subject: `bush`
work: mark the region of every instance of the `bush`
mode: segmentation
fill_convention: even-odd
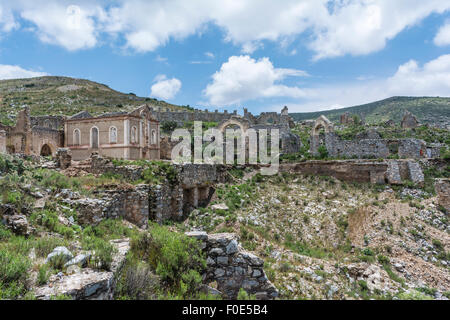
[[[93,268],[106,270],[110,270],[113,259],[113,255],[115,254],[117,250],[110,242],[100,238],[87,236],[88,237],[83,238],[83,250],[93,250],[94,252],[93,256],[89,259],[88,265]]]
[[[49,278],[49,269],[47,265],[46,264],[39,266],[38,275],[38,285],[43,285],[47,283]]]
[[[129,258],[126,266],[118,283],[116,295],[123,299],[144,300],[154,299],[159,286],[158,279],[152,272],[150,268],[147,264],[137,261],[133,258]]]
[[[323,145],[322,145],[318,147],[319,158],[322,159],[324,159],[328,158],[328,152],[327,148]]]
[[[195,293],[201,281],[200,273],[206,268],[206,262],[204,258],[198,241],[181,234],[169,231],[166,227],[152,224],[148,233],[141,235],[132,241],[132,248],[135,252],[139,252],[147,261],[162,281],[166,282],[171,290],[184,296],[189,296]]]
[[[26,291],[25,286],[27,275],[27,271],[31,265],[30,260],[25,256],[19,253],[2,248],[0,251],[0,299],[9,299],[16,298],[22,294]]]
[[[238,293],[237,300],[256,300],[255,296],[254,295],[250,295],[242,288],[240,288]]]
[[[177,127],[177,123],[174,121],[165,121],[161,123],[161,128],[164,132],[168,133],[174,131]]]

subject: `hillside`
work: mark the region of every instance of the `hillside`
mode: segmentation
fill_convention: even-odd
[[[132,93],[125,94],[114,90],[110,88],[106,85],[87,80],[62,77],[48,76],[24,79],[0,80],[0,122],[4,124],[10,124],[14,123],[15,116],[20,108],[25,105],[29,106],[31,110],[31,115],[71,115],[83,110],[86,110],[93,114],[130,110],[134,107],[146,103],[155,107],[178,109],[181,107],[151,98],[139,97]]]
[[[444,125],[450,123],[450,98],[432,97],[392,97],[387,99],[363,105],[318,112],[302,113],[295,113],[289,114],[297,121],[311,119],[315,119],[321,115],[325,115],[332,121],[338,121],[341,114],[348,112],[352,114],[356,114],[365,119],[366,123],[375,123],[392,119],[399,124],[406,109],[414,114],[422,123],[431,123]]]

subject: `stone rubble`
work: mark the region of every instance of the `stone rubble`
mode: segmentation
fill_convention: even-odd
[[[250,294],[254,294],[259,299],[275,299],[278,295],[278,291],[271,282],[267,278],[263,269],[264,261],[253,254],[242,249],[235,234],[226,233],[209,235],[205,232],[195,231],[193,232],[187,232],[186,235],[196,238],[204,243],[204,250],[207,255],[207,271],[204,277],[204,283],[217,282],[217,288],[223,295],[227,299],[236,299],[240,288],[242,288]]]

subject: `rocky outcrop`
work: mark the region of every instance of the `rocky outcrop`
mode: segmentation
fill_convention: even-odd
[[[207,257],[207,270],[203,277],[205,283],[217,282],[217,288],[226,299],[236,299],[240,288],[242,288],[250,294],[255,294],[257,299],[272,299],[278,296],[278,291],[266,276],[263,267],[264,261],[253,254],[242,249],[238,242],[237,235],[228,233],[216,234],[209,235],[204,232],[189,232],[185,234],[198,239],[203,242],[204,251]]]
[[[0,223],[4,225],[13,232],[18,235],[28,236],[33,231],[29,224],[26,216],[17,212],[16,208],[10,204],[0,204]]]
[[[358,263],[354,264],[347,265],[348,274],[353,280],[360,281],[365,281],[369,290],[372,291],[378,290],[388,292],[394,288],[399,287],[394,282],[390,280],[389,275],[382,269],[376,265],[364,263]]]
[[[126,255],[130,248],[129,239],[122,239],[120,240],[112,240],[111,242],[117,249],[117,254],[114,256],[110,271],[99,271],[88,268],[82,269],[80,271],[70,275],[66,275],[59,273],[50,283],[35,290],[35,295],[37,299],[44,300],[48,300],[57,295],[66,295],[71,297],[76,300],[112,300],[116,284],[116,277],[120,272],[124,264]]]
[[[450,212],[450,179],[437,179],[435,183],[435,187],[438,197],[438,201],[439,205],[443,207],[446,211],[447,213]]]

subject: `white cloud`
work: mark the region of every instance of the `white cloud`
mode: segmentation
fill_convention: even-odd
[[[180,80],[175,78],[169,79],[164,75],[158,75],[154,80],[156,83],[152,85],[151,90],[151,96],[154,97],[165,100],[169,100],[174,98],[181,88],[182,84]]]
[[[27,5],[21,12],[22,18],[31,22],[36,26],[35,31],[37,35],[42,42],[59,45],[70,51],[95,47],[97,43],[98,30],[93,17],[100,17],[101,8],[95,7],[72,5],[66,5],[56,2],[43,2],[39,1],[32,5]]]
[[[19,66],[15,65],[6,65],[0,64],[0,80],[13,79],[25,78],[38,77],[47,75],[47,73],[28,70],[24,69]]]
[[[383,79],[374,79],[366,81],[357,80],[354,82],[336,85],[330,85],[302,88],[305,94],[302,103],[287,103],[291,112],[297,111],[302,112],[322,110],[359,105],[394,96],[449,96],[450,90],[450,54],[448,55],[443,55],[420,66],[416,61],[412,60],[400,65],[395,73],[390,77]]]
[[[388,79],[388,90],[396,95],[413,95],[448,96],[450,93],[450,54],[440,56],[436,59],[429,62],[420,67],[416,61],[412,60],[400,66],[394,76]]]
[[[246,54],[246,56],[231,56],[212,77],[213,81],[208,85],[204,91],[205,96],[208,98],[210,104],[217,105],[231,105],[258,98],[277,97],[293,97],[298,98],[304,96],[303,91],[296,87],[290,87],[276,83],[288,76],[307,76],[306,72],[300,70],[279,68],[275,68],[268,58],[263,58],[257,61]]]
[[[352,0],[341,2],[335,2],[332,12],[325,15],[323,19],[314,25],[314,39],[309,46],[315,53],[315,59],[342,56],[346,54],[357,55],[363,55],[378,51],[384,48],[388,40],[392,39],[403,30],[416,24],[432,13],[442,13],[450,8],[450,0],[429,0],[425,1],[419,0],[365,0],[359,1]]]
[[[12,12],[9,8],[3,7],[0,3],[0,30],[4,32],[9,32],[16,28],[20,27],[18,23],[15,19]]]
[[[215,57],[215,55],[211,52],[205,52],[205,56],[211,59],[214,59]]]
[[[225,40],[241,47],[243,53],[251,53],[264,47],[264,41],[272,41],[284,46],[291,46],[295,38],[304,33],[307,46],[313,51],[315,60],[346,55],[363,55],[378,51],[384,48],[388,40],[392,39],[404,30],[417,24],[432,13],[442,14],[450,9],[450,0],[317,0],[285,0],[281,1],[269,0],[169,0],[117,0],[111,3],[104,0],[89,1],[85,0],[59,0],[37,1],[18,0],[8,4],[10,8],[2,11],[7,13],[9,23],[5,23],[5,14],[0,14],[0,23],[9,30],[17,25],[12,14],[6,12],[16,11],[24,19],[32,22],[36,27],[36,33],[42,41],[62,46],[69,50],[75,50],[93,47],[98,44],[101,35],[114,35],[106,38],[112,42],[124,38],[126,48],[139,52],[153,51],[173,40],[179,40],[195,34],[201,34],[210,24],[214,24],[223,30]],[[294,52],[295,48],[284,48],[288,52]]]
[[[225,40],[241,46],[243,53],[251,53],[263,47],[263,41],[275,41],[281,44],[307,31],[313,32],[307,41],[309,48],[315,52],[315,59],[334,57],[350,54],[355,55],[363,55],[383,49],[388,41],[407,28],[417,24],[432,13],[442,13],[450,9],[450,0],[341,0],[337,1],[319,0],[285,0],[281,1],[267,0],[231,0],[226,2],[217,0],[192,0],[188,2],[181,0],[164,1],[156,0],[151,2],[140,0],[132,0],[119,5],[109,10],[110,19],[107,28],[110,32],[120,32],[124,34],[128,47],[142,52],[151,51],[165,44],[171,39],[180,39],[201,32],[208,23],[214,23],[225,31]]]
[[[434,39],[434,43],[438,46],[443,46],[450,45],[450,20],[448,20],[439,30],[437,34]]]

